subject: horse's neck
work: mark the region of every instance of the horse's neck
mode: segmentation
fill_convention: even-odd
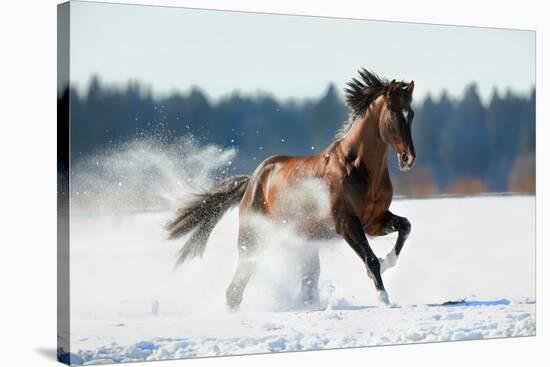
[[[381,100],[376,100],[369,108],[365,116],[358,118],[351,129],[342,140],[342,145],[347,152],[345,153],[352,153],[356,161],[355,163],[356,167],[365,167],[371,178],[381,177],[387,171],[387,145],[381,138],[379,132],[379,122],[382,105]]]

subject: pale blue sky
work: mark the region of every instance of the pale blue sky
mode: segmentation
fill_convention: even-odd
[[[467,84],[476,81],[483,99],[487,100],[495,86],[500,92],[509,88],[521,93],[528,92],[535,82],[535,32],[524,31],[327,18],[245,13],[177,8],[80,2],[73,2],[71,10],[71,80],[78,85],[86,87],[92,74],[97,74],[107,83],[125,83],[129,80],[139,80],[150,86],[155,94],[163,94],[176,90],[186,92],[194,84],[215,99],[237,90],[247,94],[263,91],[284,99],[291,97],[316,97],[325,92],[328,82],[334,82],[340,91],[361,66],[390,79],[415,80],[417,99],[428,92],[437,96],[444,87],[452,95],[460,95]]]

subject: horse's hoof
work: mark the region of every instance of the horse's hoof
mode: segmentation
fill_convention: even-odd
[[[297,302],[301,303],[301,307],[305,308],[306,309],[314,308],[318,308],[320,303],[319,302],[319,297],[318,293],[314,293],[312,294],[308,292],[303,292],[299,297]]]
[[[242,300],[243,299],[239,297],[229,296],[226,300],[226,306],[229,312],[234,312],[238,311]]]
[[[239,305],[228,305],[226,306],[227,312],[232,313],[238,312],[239,310]]]
[[[387,293],[385,290],[381,290],[378,295],[379,301],[385,305],[385,306],[389,306],[390,304],[389,298]]]

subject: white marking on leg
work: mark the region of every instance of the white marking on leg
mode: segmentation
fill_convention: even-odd
[[[395,266],[396,264],[397,259],[397,255],[395,249],[394,249],[390,252],[389,252],[383,260],[380,260],[380,270],[381,274],[385,272],[388,269]]]

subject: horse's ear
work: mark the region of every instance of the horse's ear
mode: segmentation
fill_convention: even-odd
[[[389,97],[394,93],[397,87],[397,84],[395,79],[393,79],[389,84],[387,88],[387,89],[386,95]]]
[[[408,94],[412,97],[412,96],[414,89],[414,85],[415,87],[414,81],[411,81],[408,86],[407,89]]]

